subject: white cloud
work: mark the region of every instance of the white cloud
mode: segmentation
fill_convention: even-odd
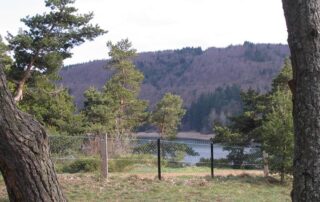
[[[213,46],[223,47],[232,44],[240,44],[247,40],[252,42],[275,43],[286,43],[287,34],[282,10],[281,1],[277,0],[175,0],[107,0],[76,0],[76,6],[82,12],[94,11],[95,15],[94,22],[99,24],[103,28],[109,30],[109,33],[104,36],[100,37],[93,42],[88,42],[74,49],[74,57],[65,61],[68,64],[95,59],[106,58],[107,54],[107,50],[105,44],[108,40],[116,41],[124,38],[128,38],[132,41],[134,46],[139,52],[181,48],[187,46],[200,46],[204,49]],[[41,13],[44,7],[43,0],[30,0],[26,1],[10,0],[0,0],[1,5],[0,19],[7,19],[1,21],[0,32],[3,36],[7,30],[14,32],[23,25],[18,20],[28,14]]]

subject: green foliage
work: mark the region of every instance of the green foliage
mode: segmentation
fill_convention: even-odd
[[[186,155],[193,156],[198,156],[199,154],[190,147],[186,144],[180,143],[174,143],[165,141],[161,141],[160,147],[161,155],[162,157],[170,163],[171,162],[175,162],[183,160],[183,159]],[[147,143],[135,147],[133,150],[133,153],[138,154],[152,154],[156,156],[158,151],[157,149],[157,145],[154,144],[156,143]]]
[[[223,142],[223,143],[231,146],[235,145],[240,146],[249,146],[253,141],[260,142],[260,137],[257,132],[257,128],[261,127],[263,108],[262,106],[265,101],[264,96],[259,95],[258,93],[250,89],[246,92],[242,92],[241,97],[243,105],[243,110],[242,114],[230,117],[229,116],[230,124],[227,126],[222,126],[219,124],[215,124],[214,129],[216,135],[214,139],[215,142]]]
[[[10,71],[12,64],[13,61],[9,55],[9,48],[3,41],[1,35],[0,36],[0,68],[3,68],[6,75]],[[10,90],[14,88],[14,86],[12,82],[8,82],[8,87]]]
[[[113,120],[113,112],[111,107],[109,103],[111,102],[106,96],[104,93],[97,90],[93,88],[89,88],[84,94],[84,98],[85,96],[86,100],[84,104],[84,108],[83,112],[85,115],[88,126],[87,130],[99,134],[108,132],[112,130]]]
[[[63,172],[71,173],[86,172],[91,172],[98,171],[100,167],[100,161],[99,159],[95,159],[91,158],[93,159],[80,159],[76,160],[68,165],[63,166],[62,171]]]
[[[170,93],[166,93],[163,97],[157,104],[154,110],[151,115],[151,124],[152,124],[157,127],[158,130],[162,138],[174,138],[176,135],[178,127],[181,123],[181,119],[185,113],[186,109],[183,109],[183,100],[178,95],[174,95]]]
[[[151,166],[156,166],[157,164],[157,160],[156,156],[148,154],[133,154],[135,155],[125,156],[119,156],[114,158],[114,160],[109,160],[109,162],[108,166],[110,172],[121,172],[129,170],[134,166],[136,165]]]
[[[19,31],[17,35],[8,34],[7,39],[9,44],[9,48],[13,53],[14,62],[5,70],[9,83],[9,88],[16,93],[15,98],[21,110],[31,114],[39,121],[48,128],[50,133],[67,134],[75,134],[84,132],[83,123],[83,116],[80,114],[74,114],[76,110],[72,98],[66,89],[56,86],[56,83],[59,78],[58,73],[63,64],[63,60],[70,57],[72,48],[81,44],[86,40],[92,40],[96,37],[106,32],[97,25],[89,24],[93,17],[93,13],[85,14],[78,14],[76,8],[72,6],[75,0],[46,0],[45,4],[49,11],[45,13],[26,17],[21,20],[25,25],[25,29]],[[4,49],[1,42],[0,49]]]
[[[1,36],[0,37],[0,64],[4,66],[4,67],[6,71],[6,68],[12,64],[12,60],[8,54],[9,50],[8,46],[5,44],[4,43]]]
[[[73,99],[65,88],[61,87],[57,87],[48,77],[41,74],[36,75],[38,76],[34,76],[33,81],[28,87],[25,91],[25,95],[23,100],[18,103],[19,108],[24,111],[35,116],[36,119],[48,128],[51,134],[64,134],[73,135],[82,133],[84,131],[83,120],[83,116],[80,114],[76,114],[76,107],[74,106]]]
[[[214,131],[216,135],[213,141],[216,142],[220,142],[225,145],[224,149],[230,152],[227,157],[229,161],[231,161],[234,168],[241,168],[247,160],[246,155],[244,152],[244,147],[249,147],[253,142],[257,142],[261,143],[261,135],[258,130],[261,125],[264,112],[265,96],[259,94],[253,90],[250,89],[246,92],[242,92],[241,97],[243,105],[243,112],[239,115],[229,117],[230,123],[228,126],[223,126],[217,123],[216,123],[214,127]]]
[[[263,146],[266,151],[269,155],[270,169],[275,172],[286,173],[291,173],[292,169],[294,135],[293,134],[293,128],[292,105],[291,96],[290,92],[286,91],[277,91],[271,96],[272,107],[271,111],[267,115],[265,120],[262,126],[263,142]]]
[[[261,131],[263,135],[263,146],[266,151],[269,155],[269,159],[270,167],[271,171],[280,173],[283,181],[284,179],[284,174],[292,172],[293,158],[294,132],[293,126],[292,107],[293,109],[292,103],[291,92],[288,86],[288,81],[292,79],[292,68],[289,60],[286,60],[284,67],[278,76],[273,81],[273,90],[269,97],[269,104],[270,108],[262,124]]]
[[[189,126],[191,130],[194,130],[200,132],[204,131],[211,132],[212,125],[214,121],[217,121],[225,123],[227,122],[226,117],[228,113],[235,114],[240,113],[242,109],[241,103],[240,92],[240,88],[234,85],[232,86],[228,86],[225,88],[218,87],[213,93],[208,94],[204,94],[199,97],[196,102],[192,103],[183,121],[183,124]]]
[[[111,59],[107,67],[113,70],[114,73],[110,80],[108,80],[101,92],[94,89],[90,89],[85,92],[85,99],[86,97],[84,112],[89,123],[89,130],[99,132],[107,132],[118,137],[130,134],[134,129],[143,124],[147,116],[146,109],[148,102],[138,99],[138,97],[143,79],[143,74],[138,70],[136,68],[132,62],[132,60],[136,55],[136,50],[131,49],[131,43],[126,39],[114,44],[110,42],[107,44],[110,50],[109,55]]]
[[[287,91],[289,90],[289,86],[288,83],[292,78],[292,69],[291,62],[289,58],[286,58],[284,64],[284,65],[281,71],[277,77],[273,80],[272,85],[272,91],[270,92],[283,91]]]
[[[62,157],[70,155],[76,155],[80,153],[81,153],[80,150],[82,145],[84,141],[84,138],[77,137],[73,137],[61,135],[57,135],[55,136],[51,136],[49,137],[50,151],[51,155],[55,157]]]
[[[46,0],[45,5],[51,10],[47,13],[37,14],[34,16],[27,16],[21,20],[26,26],[26,30],[20,30],[16,36],[9,34],[7,38],[10,48],[14,53],[14,65],[10,74],[11,78],[18,80],[22,79],[26,67],[31,66],[33,70],[40,70],[42,74],[50,74],[57,71],[61,68],[63,59],[71,57],[71,49],[75,46],[79,45],[87,39],[92,40],[96,37],[106,32],[97,25],[89,24],[93,17],[93,13],[83,14],[78,14],[76,8],[72,6],[75,0]]]

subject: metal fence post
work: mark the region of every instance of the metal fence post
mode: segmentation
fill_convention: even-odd
[[[268,177],[269,176],[269,172],[268,159],[268,153],[264,151],[263,152],[263,156],[264,170],[264,177]]]
[[[213,143],[211,143],[211,159],[210,157],[211,165],[211,177],[214,178],[214,158],[213,147]]]
[[[108,176],[108,157],[107,140],[107,134],[105,134],[101,136],[100,152],[101,156],[101,175],[103,178],[107,178]]]
[[[158,157],[158,177],[160,181],[161,179],[161,158],[160,143],[160,138],[157,139],[157,143]]]

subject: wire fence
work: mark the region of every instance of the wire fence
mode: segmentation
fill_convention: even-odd
[[[263,157],[262,152],[259,146],[242,147],[219,144],[214,144],[210,141],[200,140],[169,140],[147,139],[143,138],[135,139],[109,138],[105,141],[103,136],[87,135],[85,136],[50,136],[49,141],[52,159],[56,165],[57,172],[77,172],[96,171],[101,170],[102,160],[106,158],[107,171],[112,172],[137,173],[159,173],[159,169],[164,174],[167,172],[206,172],[209,174],[211,168],[213,176],[213,169],[232,169],[263,170]],[[102,152],[103,148],[105,143],[105,154]]]

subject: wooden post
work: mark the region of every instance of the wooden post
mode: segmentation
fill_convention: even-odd
[[[103,178],[107,178],[108,176],[108,157],[107,140],[107,134],[105,134],[101,136],[100,152],[101,156],[101,175]]]
[[[263,156],[264,170],[264,177],[268,177],[269,175],[268,159],[268,152],[267,154],[264,150],[263,152]]]

